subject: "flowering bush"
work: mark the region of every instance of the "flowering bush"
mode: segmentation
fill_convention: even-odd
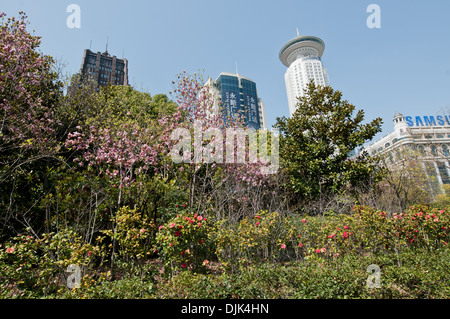
[[[450,226],[450,214],[445,210],[433,208],[423,205],[416,205],[411,207],[404,213],[390,216],[386,213],[369,207],[355,206],[353,215],[344,215],[330,216],[323,220],[316,218],[310,218],[306,224],[302,223],[297,227],[299,246],[307,258],[336,258],[344,254],[353,253],[359,254],[393,252],[397,253],[406,249],[419,247],[424,249],[433,250],[447,246],[449,239],[448,230]]]
[[[364,234],[367,238],[359,237],[360,247],[369,248],[376,250],[384,249],[389,250],[393,249],[398,251],[406,246],[415,247],[420,247],[433,250],[447,245],[449,238],[448,231],[450,227],[450,213],[445,209],[439,209],[424,205],[414,205],[403,213],[395,214],[389,216],[384,212],[377,211],[366,207],[355,207],[355,224],[360,234]]]
[[[205,267],[208,263],[208,259],[211,254],[211,243],[207,235],[212,229],[209,219],[195,213],[187,213],[183,214],[179,214],[160,227],[156,237],[156,250],[163,261],[167,269],[189,269],[195,271],[201,271],[206,269]]]

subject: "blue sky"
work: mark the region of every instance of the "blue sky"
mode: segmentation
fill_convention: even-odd
[[[66,72],[74,73],[79,70],[84,49],[88,49],[92,40],[92,51],[104,51],[109,36],[108,52],[119,57],[125,56],[129,61],[129,80],[136,89],[148,91],[152,94],[167,93],[172,89],[171,82],[182,69],[191,73],[204,70],[205,80],[209,75],[215,79],[221,72],[235,72],[237,61],[239,74],[255,80],[260,98],[265,102],[268,126],[273,126],[276,117],[289,115],[284,79],[285,67],[278,59],[279,50],[288,41],[296,36],[296,27],[304,35],[318,36],[324,40],[326,47],[322,60],[329,73],[331,85],[359,109],[364,109],[367,121],[381,116],[384,122],[383,131],[377,138],[393,130],[392,117],[396,111],[409,115],[434,115],[443,108],[450,107],[450,0],[417,1],[381,0],[318,0],[314,1],[292,0],[207,0],[160,0],[156,1],[120,0],[69,0],[0,0],[0,10],[11,16],[23,9],[29,17],[31,30],[43,37],[41,51],[67,63]],[[67,6],[73,3],[81,7],[81,29],[71,29],[66,26]],[[367,28],[367,6],[373,3],[381,7],[381,29]]]

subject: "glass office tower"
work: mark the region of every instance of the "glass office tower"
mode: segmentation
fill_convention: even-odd
[[[212,90],[215,99],[216,109],[219,109],[219,105],[220,105],[224,118],[226,124],[228,119],[235,119],[240,113],[244,118],[244,123],[247,127],[252,128],[257,130],[266,128],[266,123],[264,105],[258,95],[256,85],[251,79],[242,76],[238,74],[225,73],[221,73],[215,82],[210,78],[206,84],[209,85]]]

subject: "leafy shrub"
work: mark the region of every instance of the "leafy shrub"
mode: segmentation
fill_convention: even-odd
[[[136,209],[131,209],[126,206],[121,208],[111,220],[115,223],[114,228],[102,231],[105,235],[109,236],[112,242],[111,247],[115,243],[117,246],[113,253],[120,258],[118,259],[127,263],[131,261],[137,261],[152,254],[152,246],[154,243],[156,228],[153,222],[149,220],[146,216],[142,216]],[[99,237],[100,242],[105,238]]]
[[[231,224],[225,220],[218,221],[214,232],[210,234],[210,238],[215,242],[217,255],[224,269],[228,271],[234,272],[238,271],[240,267],[246,267],[254,263],[259,263],[267,261],[277,261],[290,247],[288,247],[290,237],[292,237],[292,229],[286,220],[280,217],[278,213],[259,212],[261,213],[252,218],[246,217],[236,224]]]
[[[0,248],[0,272],[2,295],[4,297],[41,297],[57,291],[66,285],[66,271],[68,266],[73,264],[79,266],[81,270],[85,272],[93,267],[95,258],[101,256],[102,253],[99,247],[84,243],[81,237],[70,230],[65,229],[55,233],[44,234],[40,239],[27,235],[19,235]]]

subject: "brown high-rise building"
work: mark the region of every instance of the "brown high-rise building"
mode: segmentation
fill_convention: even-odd
[[[68,88],[69,92],[79,85],[84,79],[89,79],[99,86],[105,86],[109,83],[112,85],[123,85],[128,86],[128,63],[127,59],[120,59],[115,56],[111,56],[106,50],[104,53],[99,52],[95,53],[88,49],[85,49],[79,73],[72,78],[71,86]]]

